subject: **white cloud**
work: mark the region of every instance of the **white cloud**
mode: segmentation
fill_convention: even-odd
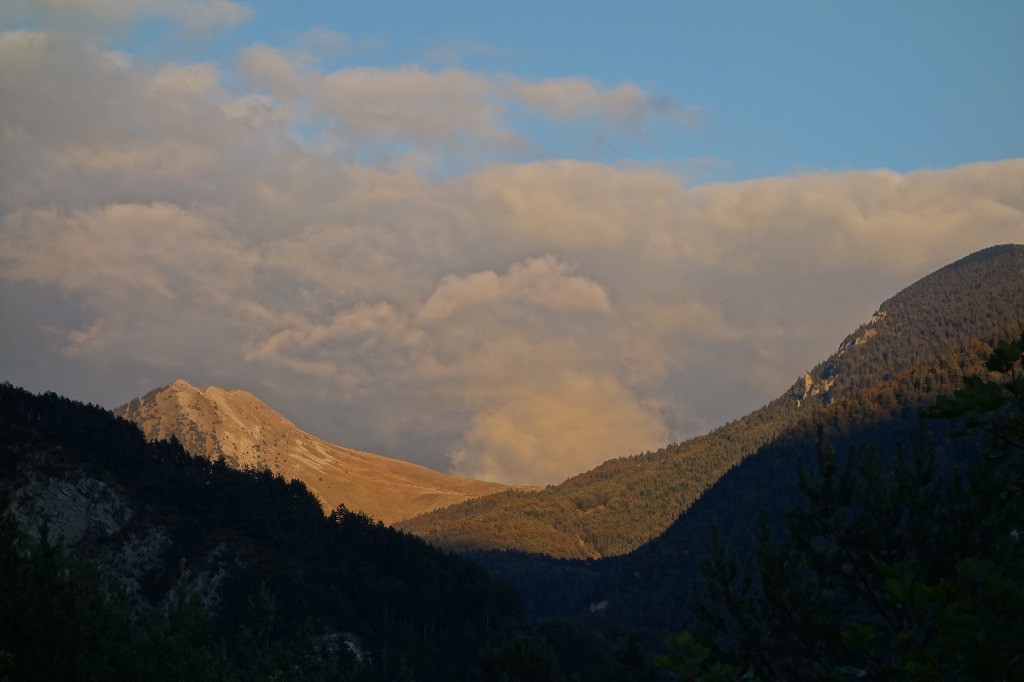
[[[499,404],[478,413],[452,455],[453,470],[457,473],[485,480],[506,481],[523,484],[562,480],[615,456],[665,445],[667,432],[657,412],[639,404],[631,392],[611,377],[558,372],[542,385],[532,386],[530,392],[512,392]]]
[[[295,97],[304,91],[306,86],[302,73],[311,60],[310,56],[302,53],[288,52],[263,45],[253,45],[243,51],[239,61],[242,74],[257,88],[283,98]]]
[[[0,259],[9,278],[49,284],[99,297],[121,301],[128,297],[154,296],[157,302],[184,296],[216,298],[227,294],[229,289],[244,285],[248,272],[245,254],[233,248],[231,237],[221,231],[214,216],[201,210],[186,210],[170,204],[110,204],[99,209],[78,211],[69,214],[49,209],[10,212],[4,216],[0,233]]]
[[[507,145],[514,138],[503,129],[500,120],[500,103],[496,100],[494,90],[486,77],[458,69],[448,69],[434,74],[413,66],[396,70],[371,68],[350,68],[330,73],[319,79],[316,94],[318,113],[331,118],[340,131],[353,136],[367,136],[385,141],[416,141],[432,146],[464,145],[476,140]]]
[[[571,274],[571,268],[548,256],[514,264],[504,276],[499,276],[491,270],[464,276],[450,275],[445,278],[420,310],[420,318],[430,321],[448,317],[463,309],[484,305],[493,305],[504,300],[520,301],[567,313],[588,311],[611,312],[611,306],[606,292],[594,281]]]
[[[645,113],[645,95],[639,88],[631,84],[626,84],[611,90],[601,90],[592,82],[582,79],[548,79],[534,83],[524,82],[516,84],[512,91],[516,98],[531,108],[558,119],[571,120],[593,116],[605,116],[623,125],[638,125]]]
[[[3,365],[30,368],[73,360],[82,384],[105,388],[111,405],[180,375],[200,384],[246,385],[290,406],[289,416],[324,438],[474,475],[543,484],[599,463],[692,434],[772,398],[827,353],[883,299],[933,269],[991,243],[1020,241],[1024,232],[1024,159],[902,174],[885,171],[825,173],[687,188],[683,177],[665,170],[563,160],[473,165],[461,176],[438,180],[398,153],[374,165],[345,148],[411,146],[427,158],[499,148],[526,135],[508,115],[519,95],[551,119],[598,116],[615,126],[649,114],[650,98],[628,86],[609,90],[571,78],[537,83],[514,96],[508,77],[459,70],[349,69],[324,74],[305,54],[257,45],[241,55],[238,65],[258,93],[212,63],[143,65],[54,31],[0,33],[0,314],[25,342],[9,347]],[[3,297],[14,293],[60,308],[44,323],[16,312],[27,307]],[[291,127],[333,123],[337,146],[296,134]]]
[[[696,110],[692,108],[688,109],[666,98],[649,95],[632,83],[626,83],[614,88],[605,88],[589,80],[578,78],[560,78],[530,82],[513,80],[510,88],[513,98],[538,113],[562,121],[575,121],[583,119],[605,119],[626,130],[640,132],[645,122],[651,119],[663,119],[676,125],[688,125],[698,122]]]

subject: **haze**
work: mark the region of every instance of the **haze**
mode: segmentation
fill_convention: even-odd
[[[112,407],[176,379],[252,392],[305,430],[333,442],[467,476],[518,484],[550,484],[604,461],[696,435],[775,398],[870,316],[878,303],[924,274],[980,248],[1024,239],[1024,5],[1017,3],[647,3],[510,4],[304,3],[161,0],[13,0],[0,9],[0,379]]]

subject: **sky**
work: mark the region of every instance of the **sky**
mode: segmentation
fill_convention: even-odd
[[[555,483],[613,457],[651,450],[707,431],[769,402],[830,353],[887,298],[939,267],[984,247],[1024,238],[1024,2],[441,2],[256,2],[169,0],[9,0],[0,5],[0,379],[112,408],[172,380],[251,391],[300,427],[332,442],[475,478],[536,485]]]

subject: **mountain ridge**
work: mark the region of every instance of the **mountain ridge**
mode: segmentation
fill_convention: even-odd
[[[299,480],[287,481],[265,469],[238,470],[219,460],[189,454],[174,440],[147,441],[137,426],[96,405],[87,405],[49,392],[37,395],[0,381],[0,583],[7,587],[0,596],[0,678],[173,680],[334,679],[391,680],[404,667],[423,680],[478,679],[488,648],[499,645],[508,631],[522,626],[522,602],[511,588],[468,561],[432,547],[419,539],[340,508],[326,516],[319,502]]]
[[[333,444],[303,431],[252,394],[241,390],[227,390],[214,386],[200,389],[179,378],[167,386],[156,389],[113,410],[115,414],[136,423],[150,441],[175,437],[189,453],[215,460],[222,457],[234,469],[265,468],[287,480],[299,479],[313,492],[328,513],[341,503],[353,511],[360,511],[389,525],[405,518],[479,496],[509,489],[507,485],[445,474],[411,463]]]
[[[837,401],[882,383],[926,360],[951,351],[958,346],[1014,326],[1024,326],[1024,246],[1011,244],[990,247],[953,262],[916,281],[882,303],[873,317],[845,338],[836,352],[803,374],[786,392],[763,407],[696,438],[651,452],[611,460],[537,493],[509,492],[475,499],[401,522],[400,527],[440,546],[456,550],[514,550],[571,559],[596,558],[626,554],[661,534],[724,474],[804,419]],[[882,393],[879,400],[892,404],[899,396]]]

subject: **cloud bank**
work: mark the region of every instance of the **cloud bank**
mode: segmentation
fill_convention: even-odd
[[[929,271],[979,248],[1024,238],[1024,159],[898,174],[885,170],[822,173],[692,187],[679,175],[659,168],[547,158],[523,118],[540,117],[555,126],[586,120],[618,135],[640,130],[654,116],[692,127],[693,116],[630,83],[610,87],[573,77],[527,82],[504,74],[420,68],[323,70],[310,52],[260,45],[240,51],[231,70],[213,63],[138,64],[71,31],[57,28],[0,33],[0,307],[4,374],[113,405],[175,378],[254,390],[305,428],[334,441],[470,476],[516,483],[551,484],[612,457],[653,449],[712,427],[776,396],[870,315],[876,303]],[[132,6],[191,22],[192,3],[152,2]],[[223,1],[205,6],[224,26],[245,19],[245,7]],[[128,12],[121,3],[92,2],[96,14]]]

